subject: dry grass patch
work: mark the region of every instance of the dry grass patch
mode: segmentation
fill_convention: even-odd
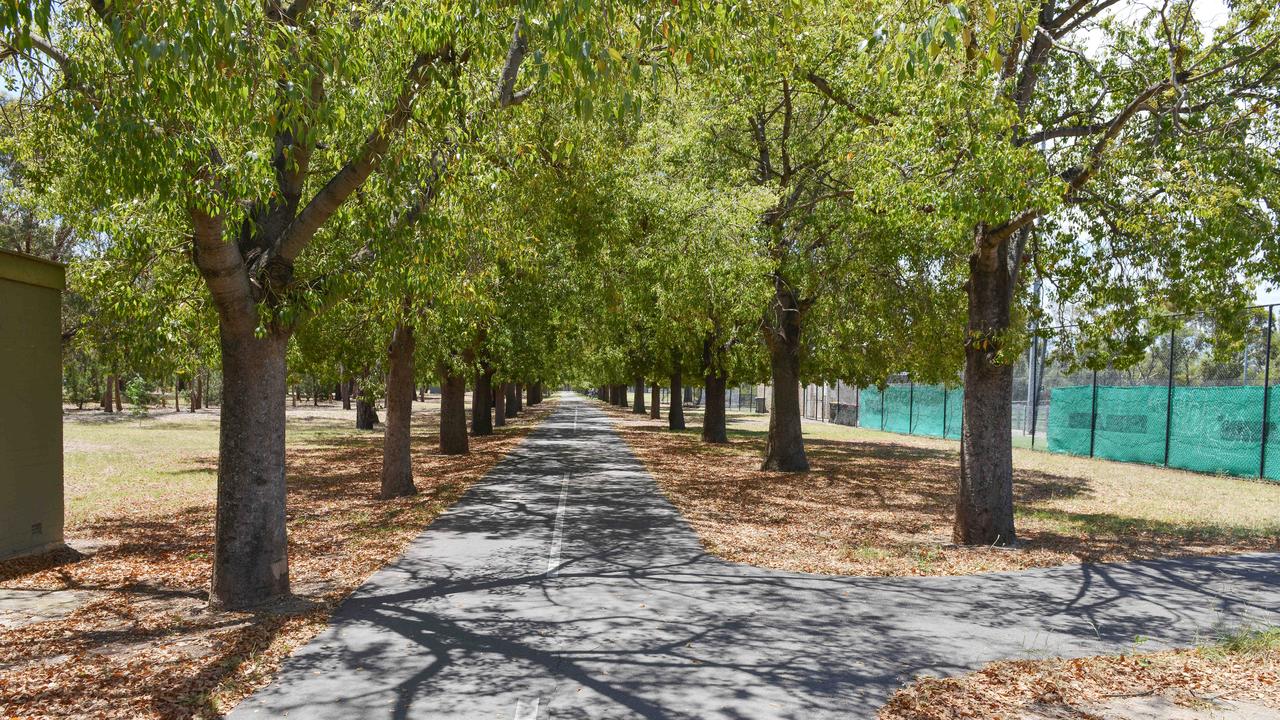
[[[730,444],[715,447],[699,442],[695,416],[690,417],[691,432],[668,433],[665,420],[655,421],[609,407],[620,432],[696,530],[709,551],[726,559],[779,569],[850,575],[948,575],[1094,562],[1280,550],[1280,485],[1030,451],[1015,451],[1015,500],[1018,510],[1019,545],[1013,549],[957,547],[950,542],[959,446],[953,442],[813,423],[806,425],[806,446],[813,471],[799,474],[760,471],[766,416],[731,415]]]
[[[1083,658],[994,662],[975,673],[952,679],[922,678],[896,693],[878,716],[883,720],[952,720],[956,718],[1023,719],[1040,718],[1081,719],[1138,717],[1137,711],[1176,706],[1209,712],[1204,717],[1225,717],[1222,700],[1245,703],[1268,716],[1280,715],[1280,630],[1245,631],[1207,647],[1185,650]]]
[[[418,496],[388,501],[377,500],[382,434],[350,430],[351,414],[290,413],[288,462],[290,570],[295,597],[252,612],[210,612],[206,607],[212,546],[214,464],[216,460],[216,423],[211,416],[182,432],[160,424],[140,428],[96,422],[90,431],[68,425],[69,453],[88,452],[101,456],[68,462],[68,543],[93,548],[92,555],[71,563],[66,556],[0,563],[0,590],[89,590],[89,600],[68,616],[0,630],[0,717],[154,718],[214,717],[269,680],[286,654],[321,631],[336,605],[381,566],[399,556],[409,541],[519,442],[552,408],[545,402],[488,438],[472,438],[469,456],[443,456],[434,451],[438,414],[416,412],[414,458]],[[181,477],[182,492],[159,491],[154,486],[165,477]],[[103,443],[103,432],[110,436],[109,449],[87,447]],[[125,487],[131,474],[138,479],[132,494]],[[158,445],[152,429],[167,439]]]

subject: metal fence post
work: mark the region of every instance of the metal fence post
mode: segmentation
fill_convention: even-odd
[[[1090,434],[1090,457],[1094,457],[1095,447],[1097,408],[1097,370],[1095,369],[1092,376],[1092,396],[1091,411]]]
[[[1270,382],[1269,376],[1270,370],[1273,315],[1274,306],[1268,306],[1268,320],[1266,338],[1264,378],[1264,391],[1262,417],[1259,479],[1265,479],[1266,457],[1266,449],[1269,432],[1269,404]]]
[[[1037,428],[1039,399],[1042,387],[1042,373],[1040,370],[1039,360],[1041,351],[1033,353],[1037,359],[1031,369],[1034,375],[1034,392],[1032,400],[1031,439],[1031,448],[1035,450],[1035,443]],[[1033,348],[1035,348],[1040,339],[1033,337]],[[1045,342],[1047,346],[1047,338]]]
[[[909,378],[909,396],[908,419],[908,434],[914,434],[914,380]]]
[[[1170,455],[1171,437],[1171,427],[1173,414],[1172,407],[1174,384],[1174,373],[1176,330],[1171,327],[1170,336],[1170,344],[1167,392],[1166,431],[1164,453],[1164,466],[1168,468]]]

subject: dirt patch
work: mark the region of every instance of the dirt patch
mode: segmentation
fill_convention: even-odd
[[[75,592],[81,602],[68,613],[0,630],[0,717],[156,718],[215,717],[268,681],[286,654],[322,630],[336,605],[375,571],[401,554],[405,546],[552,410],[553,402],[534,407],[492,437],[472,438],[469,456],[444,456],[435,452],[436,415],[414,417],[414,464],[418,496],[388,501],[377,500],[382,434],[353,434],[312,440],[288,453],[290,573],[295,596],[250,612],[212,612],[207,607],[214,508],[202,498],[176,512],[160,509],[140,498],[131,511],[105,516],[90,515],[67,528],[68,543],[92,539],[96,552],[82,559],[64,556],[0,563],[0,587],[12,591]]]
[[[960,547],[951,543],[957,459],[955,445],[936,441],[894,442],[891,436],[859,440],[805,439],[812,470],[808,474],[759,471],[765,441],[761,434],[732,432],[730,444],[704,445],[694,432],[667,432],[665,420],[655,421],[606,406],[620,433],[656,478],[665,493],[690,522],[710,552],[729,560],[778,569],[845,575],[952,575],[1043,567],[1082,562],[1108,562],[1169,557],[1280,550],[1280,525],[1237,524],[1209,514],[1196,518],[1191,502],[1178,505],[1185,517],[1161,516],[1159,512],[1145,512],[1140,498],[1164,495],[1149,469],[1110,479],[1086,472],[1060,473],[1021,466],[1015,472],[1015,502],[1018,509],[1019,544],[1013,549]],[[1238,480],[1240,484],[1275,496],[1277,488]],[[1121,509],[1113,498],[1120,488],[1132,499]],[[1070,461],[1050,455],[1054,463]]]

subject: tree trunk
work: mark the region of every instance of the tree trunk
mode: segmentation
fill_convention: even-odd
[[[451,455],[469,453],[465,397],[466,393],[466,375],[443,365],[440,369],[441,383],[441,400],[439,445],[441,453]]]
[[[683,391],[683,402],[688,403],[693,403],[694,400],[693,389],[692,387],[685,387]]]
[[[611,388],[607,386],[600,386],[597,390],[597,399],[602,402],[605,403],[609,402]]]
[[[505,383],[505,417],[508,419],[515,418],[518,413],[518,391],[515,383]]]
[[[618,396],[617,405],[621,408],[625,408],[629,405],[628,398],[628,387],[624,384],[618,384],[617,388],[618,390]]]
[[[411,455],[411,418],[414,393],[414,363],[415,341],[412,327],[401,323],[394,331],[388,351],[388,368],[386,394],[387,402],[380,497],[385,499],[416,494],[417,490],[414,484]]]
[[[121,389],[121,382],[119,376],[113,376],[113,382],[114,400],[115,412],[119,413],[123,412],[123,407]]]
[[[536,396],[535,383],[531,383],[526,386],[526,401],[528,406],[533,406],[538,404],[538,400]]]
[[[362,381],[354,393],[356,397],[356,428],[362,430],[372,430],[379,421],[373,399],[365,386],[366,382]]]
[[[530,403],[535,405],[543,403],[544,398],[544,387],[543,382],[539,381],[533,384],[534,394],[534,402]]]
[[[346,380],[341,383],[341,392],[342,408],[345,410],[351,410],[351,399],[353,391],[354,380]]]
[[[651,387],[650,410],[650,419],[660,419],[660,386],[655,382]]]
[[[523,411],[523,392],[524,388],[523,384],[517,383],[515,386],[515,391],[514,396],[515,400],[516,412],[518,414]]]
[[[108,375],[106,378],[105,388],[103,392],[101,403],[101,409],[107,413],[114,413],[114,407],[113,391],[114,383],[114,375]]]
[[[668,417],[670,430],[684,430],[686,426],[683,410],[683,398],[686,389],[682,387],[682,372],[678,368],[671,373],[670,380],[669,410]]]
[[[632,412],[636,414],[644,414],[646,411],[644,399],[644,378],[639,376],[635,378],[635,385]]]
[[[494,427],[502,427],[506,425],[506,409],[508,389],[508,384],[502,383],[496,389],[492,391],[494,396]]]
[[[1007,240],[985,249],[985,227],[979,230],[978,248],[971,257],[968,287],[968,335],[966,346],[960,466],[956,515],[953,538],[958,545],[1012,545],[1015,541],[1011,435],[1012,365],[997,363],[998,344],[1010,325],[1011,278],[1009,265]]]
[[[705,377],[705,399],[704,418],[702,430],[702,441],[709,443],[727,443],[725,400],[726,378],[722,376],[718,370],[711,370]]]
[[[775,395],[770,417],[765,456],[762,469],[793,472],[808,471],[809,467],[803,441],[801,419],[799,368],[802,321],[804,308],[789,286],[779,279],[775,283],[775,298],[763,327],[770,363]]]
[[[492,395],[492,378],[495,371],[482,365],[480,369],[476,371],[474,389],[472,399],[472,409],[471,432],[473,436],[484,436],[493,434],[492,410],[493,406]]]
[[[285,436],[285,406],[279,401],[286,391],[286,363],[287,333],[271,333],[258,338],[252,326],[223,323],[220,328],[223,377],[214,556],[212,578],[211,605],[230,608],[250,606],[289,592],[289,582],[286,531]]]

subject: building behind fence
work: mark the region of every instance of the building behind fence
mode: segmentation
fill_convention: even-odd
[[[1245,337],[1241,343],[1216,342],[1216,325],[1206,316],[1185,317],[1178,328],[1153,343],[1140,363],[1125,369],[1109,368],[1095,372],[1074,368],[1049,340],[1039,340],[1015,366],[1012,423],[1015,444],[1062,453],[1160,465],[1196,471],[1280,480],[1280,437],[1275,433],[1280,414],[1272,399],[1272,382],[1280,379],[1274,371],[1271,348],[1276,306],[1251,308],[1244,321]],[[903,376],[892,378],[885,388],[811,385],[802,388],[802,410],[806,418],[901,433],[950,438],[960,437],[963,390],[939,385],[918,385]]]

